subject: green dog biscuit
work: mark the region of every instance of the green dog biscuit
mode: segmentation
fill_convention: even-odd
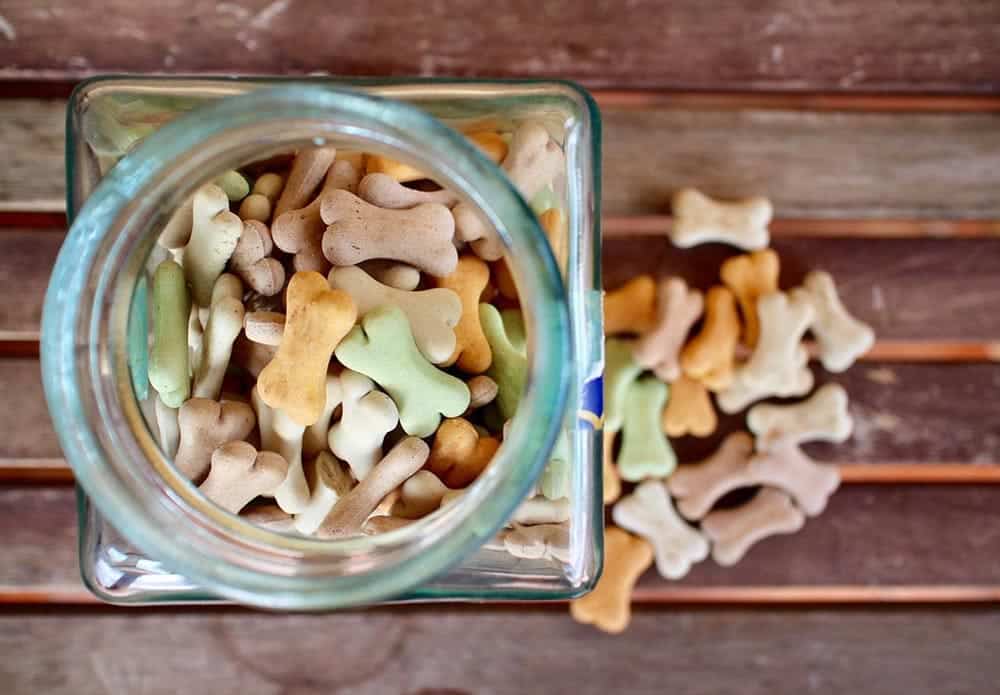
[[[498,394],[496,400],[502,419],[507,420],[513,417],[523,394],[527,378],[527,356],[517,349],[508,336],[501,314],[492,304],[480,304],[480,321],[485,335],[493,353],[493,360],[486,373],[498,384]]]
[[[515,350],[526,356],[527,349],[526,334],[523,313],[518,309],[506,309],[501,312],[502,321],[508,340]]]
[[[647,478],[661,478],[670,475],[677,466],[676,456],[661,428],[661,416],[667,401],[669,390],[666,384],[653,377],[646,377],[633,382],[628,389],[625,407],[622,446],[617,463],[622,480],[637,482]]]
[[[150,351],[148,370],[150,384],[157,390],[163,403],[172,408],[178,408],[190,396],[190,383],[188,361],[188,321],[190,309],[190,301],[183,271],[180,265],[171,260],[164,260],[156,269],[153,276],[152,293],[152,305],[153,342]]]
[[[250,194],[250,187],[249,183],[244,176],[235,170],[229,170],[213,181],[217,185],[226,193],[228,199],[232,202],[239,202]]]
[[[567,431],[562,429],[552,453],[552,457],[539,480],[539,490],[544,497],[552,500],[570,497],[570,466],[571,462]]]
[[[630,384],[641,374],[642,368],[634,359],[631,343],[623,340],[608,338],[605,344],[604,403],[604,429],[609,432],[619,432],[622,428],[624,419],[626,398]]]
[[[336,349],[335,355],[344,366],[369,377],[380,385],[392,398],[398,407],[400,424],[407,434],[419,437],[428,437],[436,431],[442,415],[450,418],[462,416],[470,402],[470,391],[463,381],[435,367],[420,353],[413,338],[408,319],[401,309],[392,305],[385,305],[365,314],[360,326],[355,326]]]

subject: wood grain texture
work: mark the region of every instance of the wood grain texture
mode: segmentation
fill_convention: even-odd
[[[802,611],[637,609],[629,632],[614,638],[573,622],[561,606],[515,613],[507,609],[448,607],[365,611],[326,616],[280,615],[226,611],[129,613],[91,610],[56,615],[27,611],[0,615],[0,649],[4,650],[7,694],[88,695],[102,693],[171,694],[179,692],[210,692],[216,695],[327,695],[331,693],[427,695],[518,695],[531,692],[564,692],[567,686],[580,695],[620,692],[642,695],[678,688],[691,695],[730,693],[735,682],[743,695],[767,695],[777,692],[865,693],[869,695],[969,695],[991,692],[1000,673],[994,654],[1000,645],[1000,613],[993,611],[892,610]]]
[[[941,113],[816,112],[754,108],[637,108],[611,104],[602,108],[604,127],[603,167],[603,206],[608,215],[668,214],[671,192],[690,184],[722,198],[766,193],[773,199],[779,217],[1000,219],[1000,199],[994,194],[1000,185],[1000,113],[949,113],[943,103]],[[0,99],[0,145],[12,165],[0,172],[0,210],[63,209],[63,100]],[[32,142],[32,149],[14,144]]]
[[[710,5],[692,0],[668,3],[640,0],[623,7],[618,4],[559,2],[445,2],[424,6],[393,0],[361,8],[316,0],[233,3],[169,0],[144,6],[117,0],[99,5],[13,0],[3,7],[9,30],[0,52],[3,74],[10,77],[66,76],[115,71],[306,73],[318,70],[341,75],[503,76],[520,77],[563,76],[595,86],[712,88],[989,91],[998,85],[1000,60],[994,49],[1000,39],[1000,10],[989,0],[949,3],[915,0],[907,3],[776,0],[761,4]],[[102,27],[100,33],[76,31],[81,26]]]

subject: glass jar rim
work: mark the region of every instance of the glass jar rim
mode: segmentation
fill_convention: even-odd
[[[109,172],[78,213],[58,258],[46,296],[43,316],[41,361],[46,395],[60,443],[82,486],[109,521],[146,552],[209,589],[244,602],[283,608],[329,608],[395,597],[449,568],[484,542],[507,519],[545,465],[561,424],[570,382],[572,356],[565,288],[548,244],[530,208],[499,168],[458,133],[414,106],[349,89],[311,84],[289,84],[222,99],[170,122],[144,140]],[[244,153],[253,137],[274,146],[300,144],[307,138],[355,138],[405,156],[476,204],[505,238],[527,306],[526,322],[532,345],[527,388],[505,445],[478,484],[445,512],[392,535],[333,543],[293,538],[249,526],[205,502],[185,480],[176,487],[154,489],[132,463],[140,456],[172,472],[153,440],[127,425],[139,410],[107,377],[122,365],[122,301],[113,301],[126,288],[117,280],[127,260],[152,244],[152,231],[163,209],[173,209],[210,167],[204,165]],[[352,572],[329,573],[331,548],[339,548],[338,568],[348,562]],[[200,503],[198,524],[186,512]]]

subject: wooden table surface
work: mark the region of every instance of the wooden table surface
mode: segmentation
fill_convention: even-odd
[[[0,419],[0,540],[0,680],[3,693],[318,693],[738,692],[991,693],[1000,673],[1000,310],[1000,4],[994,0],[769,0],[765,2],[415,2],[334,3],[317,0],[159,0],[155,3],[6,0],[0,4],[0,216]],[[605,277],[611,287],[638,272],[682,273],[706,287],[720,259],[714,250],[680,254],[650,237],[662,228],[671,190],[693,184],[717,196],[768,194],[776,205],[775,241],[789,285],[815,266],[834,272],[850,308],[875,327],[880,340],[872,355],[838,380],[850,391],[857,430],[849,444],[812,449],[816,457],[842,465],[845,483],[826,511],[795,535],[766,540],[734,569],[702,563],[684,581],[668,583],[651,573],[640,581],[631,631],[613,638],[572,623],[563,605],[407,607],[320,616],[272,615],[241,609],[120,610],[97,605],[78,582],[72,480],[48,422],[38,372],[38,331],[43,291],[63,234],[63,113],[69,88],[81,76],[120,71],[144,72],[547,77],[574,78],[594,90],[604,116]],[[681,441],[683,460],[701,456],[713,443]]]

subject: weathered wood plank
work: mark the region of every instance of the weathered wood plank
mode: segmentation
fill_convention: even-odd
[[[691,0],[666,4],[647,0],[621,6],[563,0],[543,6],[526,2],[439,4],[427,7],[396,0],[365,8],[364,12],[330,11],[327,4],[254,1],[244,4],[168,1],[140,6],[119,0],[100,5],[14,0],[5,4],[6,34],[0,57],[5,76],[31,78],[125,71],[222,72],[301,74],[319,70],[342,75],[502,76],[563,76],[597,86],[722,89],[989,91],[997,87],[1000,61],[994,49],[1000,38],[1000,10],[988,0],[949,4],[922,0],[902,4],[785,0],[761,4],[708,5]],[[101,32],[80,32],[78,27],[101,27]]]
[[[663,104],[640,109],[612,102],[602,108],[604,127],[604,210],[610,215],[667,214],[671,192],[682,186],[696,185],[717,196],[770,195],[780,217],[1000,219],[1000,204],[994,192],[1000,187],[1000,113],[939,113],[816,112],[758,108],[669,107]],[[0,172],[0,210],[61,209],[63,205],[63,100],[12,99],[0,101],[0,145],[10,165]]]

